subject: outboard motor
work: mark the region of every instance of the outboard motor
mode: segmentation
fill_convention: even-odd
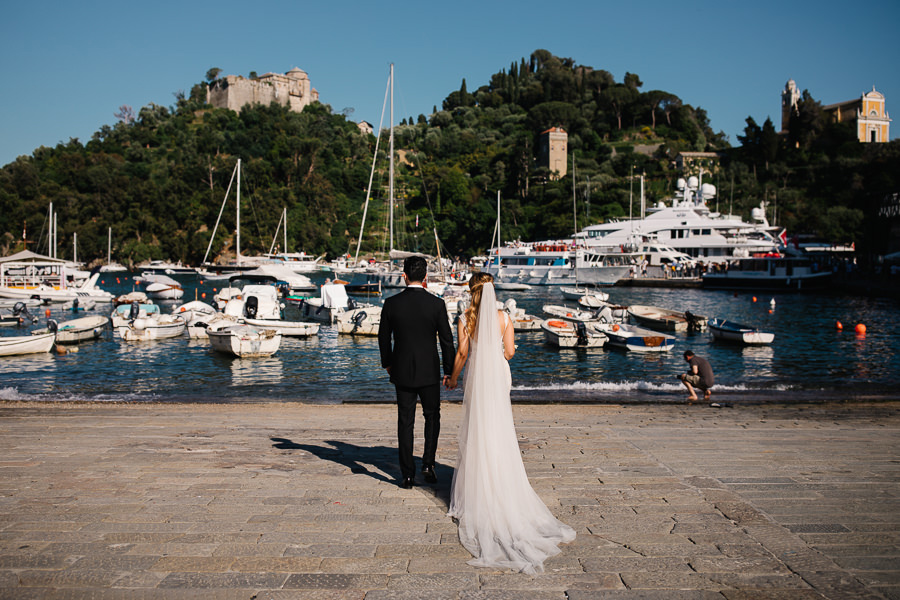
[[[604,306],[604,307],[595,312],[595,315],[601,323],[612,323],[614,320],[612,309],[608,306]]]
[[[58,329],[58,325],[57,321],[53,319],[49,319],[47,329],[51,332],[56,333]]]
[[[348,310],[352,310],[356,308],[356,304],[353,298],[348,298],[347,301],[347,308]]]
[[[38,323],[38,318],[32,315],[28,310],[26,305],[22,302],[16,302],[13,307],[13,316],[19,316],[19,324],[24,323],[24,319],[26,318],[30,319],[32,323]]]
[[[359,311],[352,319],[354,326],[350,333],[355,333],[358,328],[360,327],[367,317],[366,311]]]
[[[140,303],[137,301],[133,301],[129,313],[129,320],[133,321],[139,317],[140,313]]]
[[[585,324],[582,322],[578,322],[576,326],[577,345],[582,346],[588,346],[588,338]]]
[[[687,322],[689,332],[693,332],[700,331],[700,319],[694,315],[689,311],[685,311],[684,315]]]
[[[72,304],[72,310],[73,312],[77,312],[79,307],[79,300],[77,297],[73,299]]]
[[[248,296],[245,301],[245,316],[249,318],[255,318],[258,312],[258,298],[255,296]]]

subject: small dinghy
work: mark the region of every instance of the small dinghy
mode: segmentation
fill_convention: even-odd
[[[623,323],[624,324],[600,324],[595,326],[609,337],[608,345],[617,347],[637,352],[667,352],[674,346],[675,337],[670,335],[654,331],[637,326]]]
[[[262,329],[245,324],[226,327],[217,331],[209,330],[208,334],[211,348],[218,352],[232,355],[240,358],[263,357],[271,356],[279,349],[282,337],[280,333],[273,329]]]
[[[651,328],[664,331],[701,331],[707,328],[707,318],[703,316],[694,314],[688,311],[682,312],[653,306],[641,305],[631,305],[628,309],[629,314],[636,322]]]
[[[751,345],[760,345],[771,344],[774,339],[774,333],[762,331],[760,329],[728,321],[724,319],[715,318],[708,322],[708,327],[714,339],[717,340],[729,341]]]
[[[39,335],[55,331],[57,335],[55,341],[59,344],[74,344],[99,338],[107,327],[110,321],[109,317],[101,316],[90,316],[57,323],[51,319],[48,327],[32,332],[32,335]]]
[[[50,352],[54,345],[56,334],[51,332],[39,335],[34,335],[10,337],[0,337],[0,356],[10,356]]]

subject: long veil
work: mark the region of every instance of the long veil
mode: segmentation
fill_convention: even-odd
[[[457,518],[460,542],[476,557],[468,563],[477,566],[502,567],[532,573],[543,570],[543,560],[560,552],[557,544],[575,539],[574,530],[556,519],[533,490],[528,480],[518,445],[510,401],[511,378],[508,364],[502,353],[502,339],[493,284],[485,283],[483,288],[475,334],[470,342],[470,354],[464,381],[464,412],[459,434],[459,453],[451,491],[450,516]]]

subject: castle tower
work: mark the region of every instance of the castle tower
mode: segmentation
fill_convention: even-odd
[[[540,152],[539,165],[549,168],[551,172],[550,179],[559,179],[563,177],[567,174],[567,142],[568,136],[566,131],[559,127],[555,127],[542,132],[540,138]]]
[[[785,85],[785,87],[781,94],[782,98],[781,104],[782,106],[782,114],[781,131],[785,132],[789,130],[789,125],[791,116],[796,110],[797,105],[800,99],[800,93],[794,80],[790,79]]]

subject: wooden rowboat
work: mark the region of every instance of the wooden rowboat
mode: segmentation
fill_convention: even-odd
[[[12,337],[0,337],[0,356],[9,356],[50,352],[55,342],[56,334],[52,332],[39,335],[18,336]]]
[[[680,312],[668,309],[644,305],[631,305],[628,309],[629,315],[639,323],[651,328],[664,331],[701,331],[707,327],[707,317],[687,312]]]

